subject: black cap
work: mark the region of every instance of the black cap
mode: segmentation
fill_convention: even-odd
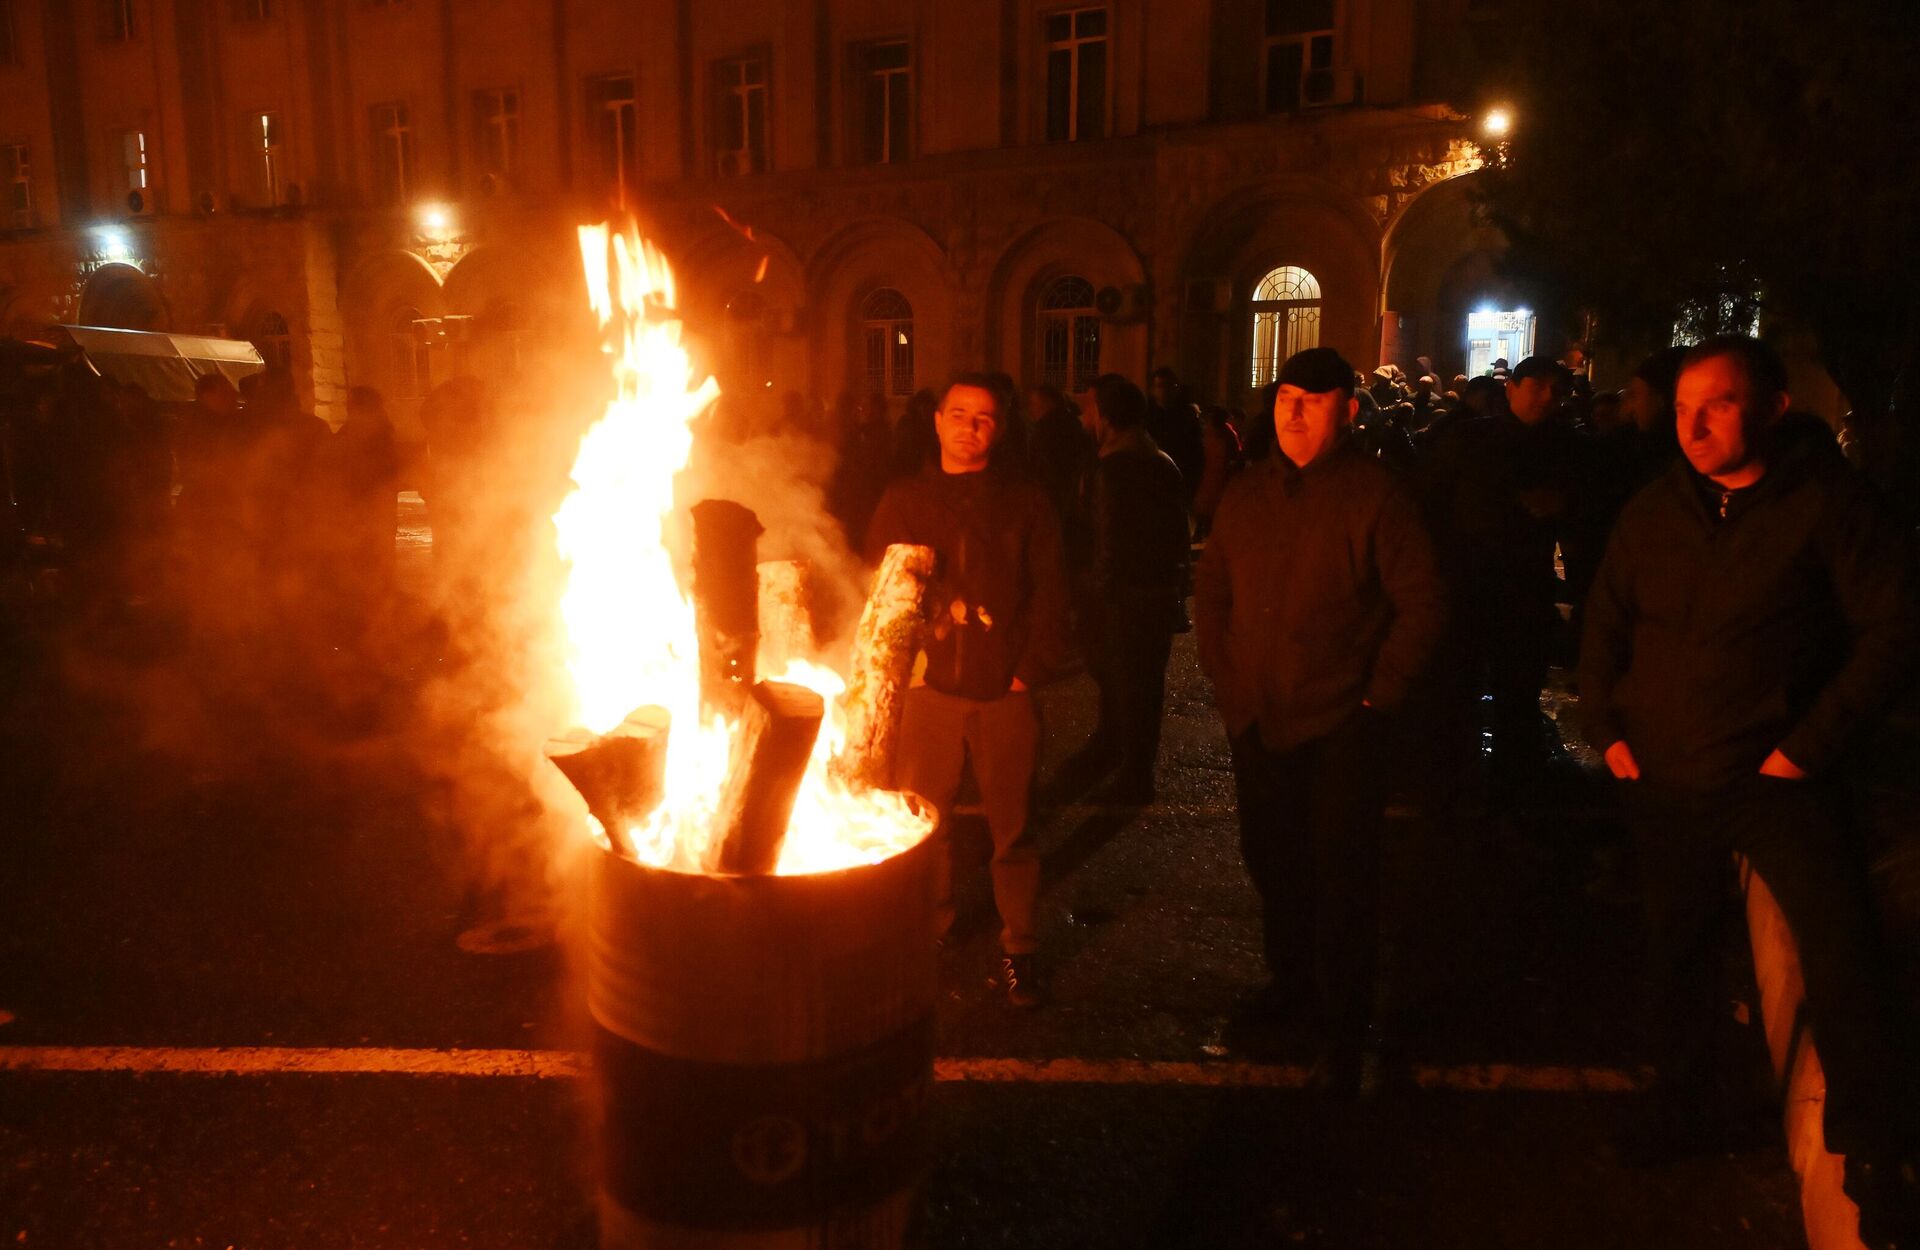
[[[1565,375],[1567,371],[1559,363],[1548,357],[1540,355],[1533,355],[1522,360],[1511,370],[1511,380],[1516,382],[1539,378],[1553,380]]]
[[[1339,391],[1350,394],[1355,390],[1355,370],[1334,348],[1316,347],[1297,352],[1284,363],[1276,380],[1277,385],[1291,385],[1312,393]]]

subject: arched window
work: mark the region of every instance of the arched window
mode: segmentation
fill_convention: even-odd
[[[270,368],[289,369],[291,365],[290,332],[288,324],[284,317],[276,312],[270,311],[258,315],[254,320],[250,340]]]
[[[910,396],[914,389],[914,327],[912,306],[900,292],[891,288],[879,288],[868,294],[860,305],[859,316],[865,392],[894,396]]]
[[[398,395],[417,398],[426,395],[432,386],[432,345],[438,334],[438,326],[424,322],[418,308],[408,307],[398,311],[391,324],[389,334],[394,387]]]
[[[1253,336],[1251,382],[1256,389],[1273,381],[1288,356],[1320,344],[1321,289],[1316,277],[1303,269],[1290,265],[1272,269],[1257,285],[1252,300]]]
[[[1100,370],[1100,323],[1092,284],[1084,278],[1068,275],[1055,278],[1041,287],[1036,315],[1038,339],[1039,382],[1069,393],[1088,389]]]

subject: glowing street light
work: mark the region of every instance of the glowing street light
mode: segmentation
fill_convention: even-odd
[[[423,205],[419,213],[419,220],[425,229],[434,233],[444,233],[451,225],[451,214],[444,205],[436,204]]]
[[[122,227],[109,225],[100,227],[95,231],[102,256],[109,260],[118,261],[127,261],[133,256],[131,237],[128,231]]]
[[[1496,107],[1489,110],[1482,119],[1482,131],[1489,139],[1502,140],[1508,136],[1512,128],[1513,120],[1510,110],[1504,107]]]

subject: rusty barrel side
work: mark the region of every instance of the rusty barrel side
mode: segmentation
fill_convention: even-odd
[[[665,1247],[707,1250],[876,1250],[903,1245],[926,1168],[926,1123],[932,1076],[936,971],[932,933],[932,847],[925,841],[877,865],[806,876],[705,876],[652,869],[608,853],[598,858],[592,892],[588,994],[602,1097],[602,1246],[609,1250]]]

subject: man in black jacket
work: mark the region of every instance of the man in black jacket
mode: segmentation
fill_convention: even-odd
[[[1799,946],[1811,1016],[1829,1083],[1824,1125],[1829,1146],[1847,1155],[1848,1187],[1880,1242],[1903,1201],[1912,1210],[1911,1159],[1920,1122],[1910,1049],[1883,974],[1860,857],[1833,793],[1836,770],[1852,737],[1910,677],[1920,626],[1913,553],[1905,536],[1842,459],[1827,428],[1810,418],[1789,418],[1784,369],[1777,355],[1756,340],[1729,336],[1691,349],[1678,376],[1674,410],[1683,459],[1633,498],[1616,527],[1590,596],[1580,672],[1589,735],[1619,781],[1640,851],[1660,1031],[1659,1080],[1651,1115],[1628,1145],[1652,1158],[1712,1145],[1726,1111],[1712,1096],[1716,936],[1727,907],[1731,851],[1745,856],[1781,905]]]
[[[1089,667],[1100,691],[1099,721],[1091,740],[1071,764],[1088,778],[1118,769],[1097,800],[1133,805],[1152,803],[1163,708],[1165,676],[1173,634],[1184,629],[1189,563],[1189,534],[1182,474],[1146,431],[1147,400],[1137,386],[1117,373],[1096,379],[1083,412],[1097,446],[1098,460],[1085,481],[1084,528],[1089,540],[1080,601]]]
[[[1196,577],[1196,641],[1232,746],[1243,854],[1262,900],[1266,954],[1273,980],[1246,1020],[1257,1027],[1323,1011],[1332,1077],[1338,1087],[1356,1083],[1371,999],[1376,947],[1380,846],[1386,791],[1380,715],[1401,704],[1432,655],[1444,626],[1444,594],[1415,499],[1388,470],[1361,454],[1347,437],[1357,407],[1354,370],[1332,349],[1316,348],[1295,355],[1282,368],[1269,412],[1279,446],[1233,481],[1221,505]]]
[[[994,844],[990,875],[1002,922],[1003,974],[1009,1001],[1017,1007],[1037,1006],[1045,989],[1036,960],[1035,914],[1041,867],[1028,826],[1028,800],[1040,733],[1029,690],[1061,673],[1068,650],[1067,596],[1058,522],[1046,494],[993,461],[1013,395],[996,376],[963,373],[950,385],[934,417],[940,457],[917,476],[896,481],[881,499],[867,534],[867,553],[875,563],[894,542],[933,547],[939,560],[929,599],[933,621],[924,648],[924,683],[910,688],[903,711],[895,784],[936,805],[944,835],[966,759],[970,759]],[[950,860],[943,853],[938,860],[942,931],[953,919]]]

